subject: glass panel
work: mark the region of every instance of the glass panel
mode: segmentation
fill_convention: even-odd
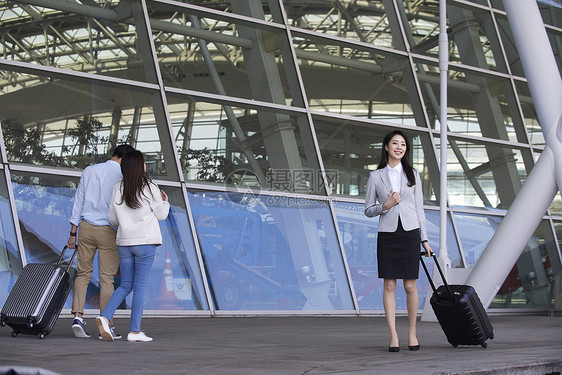
[[[246,22],[238,24],[222,19],[215,19],[196,15],[187,10],[178,9],[179,12],[151,12],[160,18],[151,25],[156,32],[154,36],[164,84],[168,86],[282,104],[304,106],[294,68],[285,30],[267,29],[258,24],[251,26]],[[245,2],[236,1],[231,4],[234,11],[249,16],[260,18],[256,13],[260,12],[261,2]]]
[[[240,4],[236,4],[232,0],[214,1],[186,0],[183,3],[193,4],[197,6],[210,8],[211,9],[236,14],[240,14],[262,20],[272,21],[280,23],[284,23],[283,19],[278,9],[278,4],[276,0],[260,1],[255,0],[253,1],[245,1],[245,3],[251,4],[253,11],[251,15],[239,8]],[[164,6],[161,2],[156,4],[160,7]]]
[[[515,85],[517,90],[517,94],[520,101],[526,127],[529,138],[531,143],[536,146],[545,146],[545,140],[538,118],[532,97],[527,83],[516,80]]]
[[[126,23],[109,22],[105,19],[92,17],[29,4],[21,5],[17,3],[6,5],[1,5],[3,36],[0,42],[4,59],[77,71],[143,81],[146,80],[144,66],[138,46],[143,44],[138,41],[134,22]],[[23,85],[27,79],[25,75],[13,72],[4,78]],[[113,6],[106,2],[109,9]],[[113,13],[108,9],[107,13]]]
[[[383,279],[378,278],[377,259],[377,243],[378,217],[370,218],[364,215],[364,205],[346,202],[333,202],[334,208],[343,242],[348,265],[360,310],[383,310],[382,298],[384,288]],[[403,288],[397,288],[397,303],[403,300]],[[403,310],[406,306],[397,306],[397,310]]]
[[[376,256],[377,246],[378,217],[372,218],[366,217],[363,212],[364,208],[363,204],[344,202],[334,202],[334,207],[341,236],[342,236],[348,265],[360,310],[383,310],[383,295],[384,285],[383,280],[378,277],[377,254]],[[438,254],[439,236],[439,215],[437,211],[426,211],[429,241],[434,251]],[[448,250],[454,267],[458,266],[460,261],[459,253],[451,223],[448,222]],[[420,264],[420,277],[417,283],[420,300],[419,309],[423,308],[429,287],[428,281]],[[402,286],[402,281],[398,280],[399,286],[396,291],[396,309],[400,311],[407,311],[406,295]],[[434,263],[426,260],[426,264],[431,272]]]
[[[79,180],[72,177],[43,175],[11,171],[12,186],[27,263],[56,263],[61,251],[68,241],[69,221],[72,211],[73,199]],[[92,279],[87,292],[85,308],[99,308],[99,275],[93,271]],[[72,303],[72,292],[63,307],[70,308]],[[94,262],[94,269],[99,269],[99,263],[96,255]],[[71,257],[71,251],[67,251],[64,259]]]
[[[558,31],[557,33],[547,29],[547,32],[554,55],[555,60],[558,66],[558,70],[562,72],[562,34]],[[558,11],[558,17],[557,15],[559,27],[560,29],[560,24],[562,24],[562,6]]]
[[[522,150],[481,143],[472,143],[449,138],[448,164],[447,169],[448,178],[447,185],[449,202],[454,206],[483,207],[508,209],[522,185],[527,177],[526,167],[524,161],[525,153],[529,154],[528,150]]]
[[[208,309],[201,274],[195,252],[182,193],[178,188],[162,187],[168,194],[171,205],[170,216],[160,224],[163,237],[163,246],[158,247],[155,260],[147,286],[146,309],[171,310],[193,310]],[[69,220],[72,211],[73,199],[78,182],[77,178],[19,173],[12,173],[12,182],[23,241],[28,263],[55,263],[68,237]],[[99,274],[94,271],[87,293],[85,309],[99,309]],[[94,270],[99,269],[98,254],[94,260]],[[72,301],[72,293],[64,306],[70,308]],[[127,298],[127,309],[133,295]],[[117,275],[116,286],[120,282]]]
[[[335,186],[331,186],[332,194],[365,197],[366,187],[370,172],[378,167],[380,160],[383,138],[392,129],[356,123],[350,121],[342,122],[338,119],[316,116],[313,120],[317,139],[325,169],[330,172],[331,176],[335,176]],[[422,145],[422,140],[427,142],[426,146],[430,147],[428,138],[409,133],[411,148],[410,154],[412,165],[420,172],[425,200],[435,200],[429,175],[428,168]]]
[[[183,98],[169,96],[168,102],[170,115],[184,175],[186,179],[239,187],[302,193],[325,194],[324,186],[312,140],[310,129],[306,115],[277,113],[260,109],[246,109],[211,103],[187,101]]]
[[[525,77],[521,59],[517,50],[514,40],[515,40],[511,31],[511,27],[505,15],[498,13],[494,14],[497,23],[500,36],[510,70],[513,75],[521,77]],[[501,0],[497,0],[498,4]],[[499,6],[494,6],[497,8]]]
[[[425,210],[425,214],[427,223],[427,230],[429,243],[436,255],[439,255],[440,237],[440,212],[436,210]],[[447,216],[447,253],[453,268],[464,268],[463,262],[449,213]],[[421,264],[420,265],[420,278],[417,284],[420,304],[419,308],[423,309],[427,297],[431,297],[433,293]],[[430,275],[433,275],[434,261],[424,257],[424,261]],[[406,309],[405,300],[404,296],[404,309]]]
[[[543,220],[521,255],[491,304],[490,308],[515,308],[519,307],[551,309],[554,301],[555,287],[555,276],[562,270],[559,253],[553,235],[549,221]]]
[[[311,39],[306,35],[301,35],[297,32],[293,32],[294,42],[304,85],[311,109],[326,112],[373,119],[405,125],[415,126],[414,113],[410,103],[419,99],[409,97],[402,71],[410,68],[406,57],[395,55],[383,55],[376,51],[369,49],[360,49],[355,46],[349,46],[342,42],[338,44],[330,40]]]
[[[477,8],[469,7],[466,3],[462,8],[448,3],[447,8],[450,48],[449,61],[470,65],[485,69],[506,71],[502,56],[502,51],[498,43],[490,13]],[[418,53],[438,58],[439,18],[439,8],[437,3],[424,1],[418,2],[409,1],[404,4],[409,27],[405,28],[410,40],[412,52]]]
[[[452,268],[463,268],[464,264],[460,253],[460,249],[458,245],[455,232],[451,220],[449,213],[447,216],[447,232],[446,236],[447,242],[447,254],[450,259]],[[425,210],[425,214],[427,223],[427,228],[428,238],[430,245],[435,252],[438,253],[440,242],[440,211],[436,210]],[[429,260],[427,263],[431,263]]]
[[[505,9],[503,5],[503,1],[501,0],[490,0],[490,2],[493,8],[502,10],[506,10]],[[479,0],[479,2],[484,3],[483,5],[486,5],[487,0]]]
[[[393,43],[389,22],[385,14],[385,10],[381,2],[354,2],[352,6],[343,3],[325,2],[295,3],[287,1],[284,2],[289,24],[304,29],[311,30],[319,33],[367,43],[378,46],[392,47]]]
[[[547,0],[538,0],[537,4],[541,13],[544,23],[558,28],[562,28],[562,5],[558,2]]]
[[[558,191],[552,203],[549,208],[551,214],[554,215],[562,216],[562,197],[560,193],[560,191]]]
[[[463,213],[455,212],[454,215],[456,225],[463,250],[467,268],[474,267],[498,227],[503,220],[503,216],[497,216],[477,214]],[[499,210],[497,212],[505,212]]]
[[[554,224],[555,230],[558,240],[559,247],[562,249],[562,221],[555,221],[553,222]]]
[[[19,253],[17,240],[13,223],[12,212],[5,179],[4,170],[0,168],[0,305],[3,305],[6,299],[22,269],[22,264]]]
[[[448,94],[448,112],[447,124],[450,132],[518,142],[518,136],[511,116],[512,110],[519,110],[515,108],[508,107],[508,97],[513,97],[510,81],[499,77],[486,76],[473,73],[466,73],[459,70],[449,69]],[[427,107],[431,128],[440,129],[438,104],[440,92],[438,66],[418,62],[416,66],[422,94]]]
[[[311,311],[352,310],[353,305],[333,222],[328,205],[324,202],[303,198],[276,196],[250,196],[239,193],[209,192],[189,192],[189,198],[217,310],[307,310]]]
[[[139,92],[128,86],[109,86],[103,83],[71,81],[67,80],[26,75],[26,86],[3,86],[0,98],[0,107],[3,108],[1,122],[8,160],[15,163],[20,163],[82,169],[92,164],[107,160],[114,146],[120,143],[128,143],[144,153],[149,174],[161,178],[170,178],[166,165],[173,165],[172,151],[162,147],[159,140],[160,134],[169,137],[166,124],[157,124],[152,106],[150,93]],[[176,175],[172,168],[172,176]]]
[[[154,261],[147,286],[145,308],[147,310],[205,310],[209,309],[204,289],[202,276],[194,246],[191,230],[188,220],[182,189],[159,185],[168,194],[170,205],[170,212],[168,218],[159,224],[163,239],[163,245],[157,247]],[[132,293],[127,298],[127,309],[132,305]]]

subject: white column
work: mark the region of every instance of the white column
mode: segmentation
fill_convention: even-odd
[[[488,307],[510,271],[527,244],[556,194],[558,188],[562,187],[562,81],[536,1],[532,0],[512,0],[503,2],[528,82],[539,120],[547,145],[533,169],[523,187],[512,204],[505,218],[499,227],[474,268],[466,283],[475,287],[485,307]]]
[[[447,31],[447,27],[446,0],[440,0],[439,7],[440,23],[439,46],[440,93],[440,201],[440,235],[438,261],[440,262],[446,279],[448,271],[451,267],[450,257],[448,257],[447,240],[447,160],[448,140],[447,133],[448,129],[447,114],[448,103],[447,99],[448,65],[448,57],[449,51]]]
[[[543,152],[499,227],[482,254],[466,282],[474,287],[486,308],[490,305],[507,276],[539,224],[557,191],[554,176],[554,163],[552,151],[547,147]]]

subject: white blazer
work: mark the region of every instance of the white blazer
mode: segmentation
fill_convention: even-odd
[[[122,182],[120,181],[115,184],[109,206],[108,217],[110,223],[117,228],[116,243],[119,246],[130,246],[151,244],[158,245],[162,245],[162,236],[158,222],[166,219],[168,215],[170,206],[168,202],[163,200],[161,196],[159,187],[151,181],[145,186],[140,198],[141,207],[134,209],[127,206],[122,200]]]
[[[400,218],[403,228],[407,231],[420,228],[420,240],[427,240],[426,218],[423,208],[423,195],[421,185],[421,181],[418,170],[414,169],[415,185],[409,188],[407,176],[403,172],[399,203],[393,206],[385,212],[383,212],[382,206],[390,195],[392,187],[387,168],[382,168],[371,172],[368,180],[367,187],[364,212],[367,217],[374,217],[380,215],[378,229],[379,232],[393,232],[397,230],[398,224],[398,218]]]

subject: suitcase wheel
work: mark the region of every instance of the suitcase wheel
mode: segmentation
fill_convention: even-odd
[[[487,343],[483,343],[481,344],[482,348],[485,348],[483,349],[487,348],[488,344]]]
[[[0,323],[0,326],[4,327],[5,325],[6,327],[6,322],[2,320]]]
[[[494,333],[492,333],[494,332],[490,333],[489,339],[492,340],[494,339]]]
[[[12,337],[16,337],[18,333],[19,332],[13,331],[12,331],[11,335]]]
[[[43,331],[42,333],[39,333],[38,336],[39,339],[44,339],[46,335]]]
[[[30,322],[28,323],[27,324],[27,328],[32,329],[34,326],[35,325],[31,322]]]

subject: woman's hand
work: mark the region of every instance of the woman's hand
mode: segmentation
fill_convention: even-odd
[[[168,197],[166,193],[162,190],[160,190],[161,196],[163,200],[164,201],[168,201]]]
[[[391,193],[385,202],[382,207],[383,210],[387,210],[399,203],[400,199],[400,197],[399,193],[391,190]]]
[[[425,256],[428,257],[434,256],[433,255],[433,251],[428,242],[426,241],[422,243],[422,246],[426,252]]]

